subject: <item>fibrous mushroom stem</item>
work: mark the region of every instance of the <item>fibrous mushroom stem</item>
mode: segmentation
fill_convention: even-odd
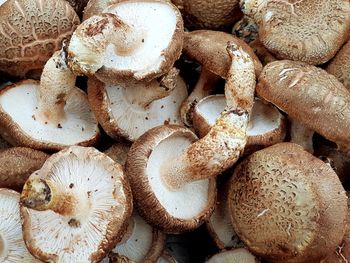
[[[179,71],[178,69],[174,68],[172,68],[168,73],[163,76],[158,80],[155,80],[149,83],[149,85],[146,85],[146,89],[143,91],[142,96],[138,96],[139,100],[138,103],[141,107],[146,108],[154,101],[161,99],[170,95],[171,92],[175,89],[176,85],[176,79],[178,75]]]
[[[234,44],[229,43],[227,48],[232,60],[230,69],[225,86],[225,92],[227,104],[227,108],[220,116],[207,135],[193,144],[185,150],[183,154],[176,159],[165,163],[161,169],[163,183],[171,190],[175,190],[181,188],[184,184],[216,176],[234,164],[237,160],[244,149],[247,142],[247,134],[246,134],[250,113],[253,105],[255,84],[255,74],[253,61],[249,55],[244,52],[241,48]],[[243,77],[238,77],[244,73]]]
[[[76,210],[77,202],[75,197],[70,193],[62,191],[56,187],[52,182],[42,179],[30,179],[25,184],[22,192],[20,202],[26,207],[39,211],[51,210],[59,214],[64,215],[72,215]]]
[[[50,123],[56,125],[63,121],[65,118],[65,113],[64,109],[67,97],[69,93],[75,86],[75,82],[76,78],[69,68],[66,63],[66,53],[62,50],[54,53],[54,54],[47,62],[43,70],[40,82],[39,103],[37,111],[35,115],[36,119],[44,123]]]
[[[194,108],[198,101],[209,95],[214,89],[217,83],[220,79],[220,76],[217,75],[208,70],[203,66],[199,79],[196,84],[193,90],[186,100],[182,104],[180,110],[181,117],[183,121],[188,127],[192,127],[193,116],[193,112]]]
[[[291,126],[290,132],[291,138],[291,142],[298,144],[304,148],[304,149],[312,154],[313,154],[314,150],[313,147],[313,143],[312,139],[314,134],[314,131],[306,127],[306,126],[299,122],[290,118],[289,119]]]

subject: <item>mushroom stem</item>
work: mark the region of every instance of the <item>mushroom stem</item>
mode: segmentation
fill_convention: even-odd
[[[64,215],[72,215],[76,210],[77,202],[73,195],[69,193],[60,191],[52,182],[42,179],[36,179],[29,179],[24,186],[21,196],[20,201],[25,207],[39,211],[51,210],[59,214]]]
[[[181,117],[183,121],[188,127],[192,127],[193,116],[193,112],[194,108],[198,101],[205,97],[209,95],[215,87],[217,83],[220,78],[221,77],[217,75],[208,70],[203,66],[199,79],[196,84],[193,90],[186,100],[182,104],[180,110]]]
[[[66,54],[63,50],[55,52],[53,56],[49,59],[45,66],[43,70],[40,83],[39,102],[38,108],[36,114],[36,118],[44,123],[51,123],[56,125],[65,119],[65,113],[64,109],[67,97],[69,93],[75,86],[75,82],[76,78],[69,68],[66,63]]]
[[[159,80],[155,80],[149,83],[144,91],[142,96],[139,95],[137,96],[139,100],[138,103],[141,107],[146,108],[150,105],[153,101],[161,99],[170,95],[171,92],[175,89],[176,85],[176,79],[179,72],[179,70],[175,68],[172,68],[166,75],[162,76]]]
[[[289,120],[291,124],[291,127],[290,132],[291,138],[290,142],[292,142],[298,144],[304,148],[304,149],[312,154],[314,153],[312,137],[313,138],[314,131],[306,127],[306,126],[299,122],[289,117]]]
[[[7,257],[8,253],[8,250],[7,245],[4,239],[0,233],[0,262],[4,262]]]
[[[215,124],[206,136],[194,143],[185,150],[183,154],[174,160],[164,163],[161,170],[163,183],[171,190],[175,190],[180,188],[187,183],[212,177],[219,174],[234,164],[242,153],[247,142],[247,136],[246,132],[254,100],[255,78],[255,74],[253,61],[249,55],[242,49],[235,44],[228,43],[227,50],[232,60],[231,65],[225,85],[225,92],[227,107],[217,120]]]

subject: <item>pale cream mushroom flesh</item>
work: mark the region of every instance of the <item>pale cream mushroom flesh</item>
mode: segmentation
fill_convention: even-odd
[[[58,150],[70,145],[77,144],[87,146],[95,144],[99,137],[98,123],[91,110],[85,93],[74,85],[76,78],[67,66],[65,62],[65,52],[62,50],[56,52],[48,61],[44,68],[40,83],[33,80],[26,80],[11,85],[0,91],[0,117],[1,133],[6,140],[13,144],[26,146],[37,149]]]
[[[94,75],[103,82],[112,83],[119,80],[127,78],[133,78],[137,80],[150,80],[160,76],[169,71],[176,59],[178,59],[181,53],[183,42],[183,22],[179,10],[170,3],[161,1],[133,0],[135,1],[126,1],[109,6],[99,15],[94,15],[86,20],[77,28],[72,37],[68,48],[69,54],[69,65],[76,74]]]
[[[218,119],[216,123],[205,137],[193,143],[195,139],[187,129],[171,126],[163,126],[150,130],[140,137],[132,146],[129,152],[126,164],[126,171],[130,179],[137,206],[140,212],[148,221],[169,232],[184,231],[198,226],[204,216],[208,217],[212,204],[212,200],[208,199],[208,192],[212,187],[210,182],[217,175],[235,163],[243,150],[247,140],[246,130],[248,125],[248,121],[253,104],[255,84],[255,72],[253,60],[241,47],[231,42],[226,48],[231,57],[232,61],[225,87],[227,106]],[[190,207],[187,203],[189,199],[193,200]],[[152,209],[154,213],[147,213]],[[200,214],[201,220],[197,218]],[[195,206],[193,202],[198,202]]]
[[[245,14],[252,17],[259,26],[259,38],[263,45],[279,59],[287,59],[306,62],[306,63],[316,65],[324,63],[331,59],[345,42],[348,38],[348,33],[350,29],[350,2],[347,0],[337,0],[321,1],[317,0],[299,1],[257,0],[241,0],[241,8]]]
[[[223,251],[218,253],[211,257],[209,260],[205,261],[205,263],[259,263],[260,261],[251,253],[246,249],[244,248],[238,248],[233,250]]]
[[[255,99],[250,118],[247,131],[248,141],[245,150],[245,154],[253,150],[257,150],[260,148],[272,145],[283,141],[286,133],[286,125],[284,116],[272,105],[263,103],[260,99]],[[193,126],[199,137],[204,137],[210,130],[215,123],[221,112],[225,109],[226,103],[224,95],[211,95],[199,101],[194,110]]]
[[[92,77],[88,83],[88,96],[90,104],[99,122],[109,136],[115,139],[122,137],[128,140],[133,141],[140,137],[146,131],[156,126],[164,124],[182,124],[179,112],[180,105],[187,96],[187,90],[186,85],[182,78],[178,75],[178,71],[174,68],[158,80],[156,79],[149,82],[130,82],[123,84],[105,84]]]
[[[32,256],[27,249],[23,239],[19,206],[20,194],[12,190],[4,188],[0,188],[0,200],[1,204],[0,211],[0,262],[13,263],[24,262],[33,263],[37,263],[41,262]]]
[[[133,262],[139,263],[146,262],[155,262],[160,256],[164,249],[166,236],[165,234],[149,225],[144,219],[139,216],[135,210],[131,218],[130,218],[127,231],[123,238],[121,242],[116,245],[109,254],[112,260],[104,259],[102,263],[107,262],[105,263],[117,261],[118,258],[126,257]]]
[[[53,1],[31,0],[2,0],[0,3],[0,22],[1,26],[0,35],[0,71],[4,72],[12,76],[22,78],[28,75],[38,77],[46,62],[52,55],[55,51],[61,49],[63,39],[69,39],[73,32],[80,22],[79,18],[67,1],[61,0]]]
[[[228,197],[232,224],[237,234],[249,249],[253,253],[264,258],[269,262],[301,263],[318,262],[332,253],[341,242],[345,233],[348,208],[345,191],[335,172],[326,164],[306,151],[299,145],[291,143],[280,143],[256,152],[251,155],[236,167],[231,183]]]
[[[334,76],[321,69],[302,62],[296,62],[287,60],[271,62],[264,67],[263,71],[260,76],[256,89],[257,95],[270,102],[286,113],[292,118],[337,144],[340,149],[350,155],[350,93]]]
[[[103,259],[106,255],[122,238],[126,230],[128,221],[132,212],[132,198],[129,186],[121,166],[102,153],[91,147],[72,146],[52,155],[45,163],[41,169],[31,175],[25,185],[21,195],[21,205],[20,209],[23,220],[23,231],[26,244],[31,253],[42,260],[48,262],[97,262]]]

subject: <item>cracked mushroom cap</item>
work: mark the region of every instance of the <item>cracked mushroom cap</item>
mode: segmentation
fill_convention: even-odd
[[[152,128],[164,124],[182,124],[182,122],[179,111],[181,104],[187,96],[187,88],[185,83],[179,75],[176,75],[170,85],[161,83],[163,82],[156,80],[148,82],[121,84],[105,84],[94,78],[89,79],[88,86],[88,96],[91,107],[94,112],[96,117],[103,128],[109,136],[115,139],[122,137],[128,140],[133,141],[140,137],[143,133]],[[160,98],[158,97],[157,90],[164,90],[166,94]]]
[[[229,192],[229,205],[231,213],[231,221],[236,232],[241,239],[253,253],[262,257],[270,262],[301,263],[318,262],[332,253],[341,242],[345,233],[347,213],[347,195],[336,174],[328,165],[304,150],[301,146],[291,143],[280,143],[254,153],[237,166],[234,173]]]
[[[340,50],[337,54],[330,62],[326,69],[327,72],[337,77],[339,81],[343,83],[346,88],[350,91],[350,41],[348,41]]]
[[[0,70],[12,76],[22,78],[28,75],[38,76],[44,66],[47,60],[51,57],[55,50],[60,50],[63,39],[69,39],[75,29],[80,22],[78,17],[71,6],[64,0],[51,1],[31,0],[9,0],[0,2]]]
[[[20,214],[19,210],[19,206],[20,194],[12,190],[0,188],[0,200],[1,204],[0,213],[0,261],[5,263],[15,263],[20,262],[37,263],[41,262],[33,257],[28,251],[23,240]]]
[[[132,198],[130,189],[121,167],[104,154],[91,147],[87,148],[78,146],[72,146],[52,155],[45,163],[41,169],[31,175],[25,186],[21,196],[21,205],[20,210],[23,221],[23,227],[24,239],[28,248],[33,255],[45,262],[100,262],[106,255],[122,238],[126,230],[128,221],[132,212]]]
[[[255,99],[247,131],[248,140],[244,150],[246,155],[253,151],[269,146],[283,141],[286,134],[286,121],[282,114],[272,105],[263,103],[260,99]],[[225,109],[226,106],[225,95],[211,95],[199,101],[195,107],[193,116],[193,125],[199,137],[204,137],[215,123],[221,112]]]
[[[229,71],[231,64],[231,59],[226,49],[228,41],[240,47],[253,59],[256,76],[259,76],[262,69],[261,63],[250,47],[242,40],[234,36],[234,35],[223,32],[207,30],[196,30],[198,31],[185,32],[183,53],[190,58],[198,62],[208,70],[225,79]]]
[[[333,0],[321,1],[317,0],[299,1],[257,0],[241,0],[242,11],[248,15],[253,17],[259,26],[259,38],[266,48],[280,59],[287,59],[306,62],[306,63],[316,65],[326,62],[332,58],[348,38],[348,33],[350,29],[350,2],[347,0]]]
[[[346,151],[350,151],[350,93],[334,76],[321,69],[314,66],[307,65],[306,63],[285,60],[273,62],[264,67],[255,90],[259,96],[270,102],[286,113],[293,119],[303,124],[307,127],[317,132],[326,138],[336,143],[341,148]]]
[[[141,216],[146,219],[149,223],[166,232],[177,233],[186,231],[197,228],[200,225],[209,217],[214,207],[216,194],[216,186],[214,178],[201,180],[186,184],[178,190],[170,190],[161,178],[161,164],[169,161],[178,156],[197,139],[191,131],[180,126],[172,125],[164,125],[152,129],[148,131],[137,140],[132,146],[128,154],[126,165],[126,172],[130,181],[131,186],[136,205]]]
[[[205,263],[259,263],[260,261],[252,254],[246,249],[244,248],[238,248],[231,250],[223,251],[212,256],[209,260],[205,261]]]
[[[172,2],[180,9],[185,21],[185,27],[191,29],[199,29],[203,28],[210,29],[224,29],[234,24],[241,16],[241,12],[239,8],[239,0],[221,0],[217,1],[211,0],[173,0]]]
[[[110,252],[109,257],[109,261],[106,257],[102,263],[106,262],[117,263],[121,257],[125,257],[132,261],[137,263],[148,262],[155,262],[160,256],[164,250],[166,235],[160,231],[146,223],[143,218],[140,217],[137,212],[134,212],[133,215],[129,221],[128,229],[121,242]]]
[[[121,2],[110,6],[101,14],[90,17],[81,24],[74,33],[71,39],[68,50],[69,54],[70,65],[73,71],[77,74],[94,75],[103,82],[110,83],[132,77],[137,80],[150,80],[160,76],[169,71],[172,67],[174,63],[180,56],[183,44],[183,23],[181,15],[178,9],[170,3],[164,1],[148,0],[134,0]]]
[[[32,173],[37,170],[41,168],[44,163],[49,156],[49,155],[43,152],[23,147],[13,147],[0,152],[0,188],[8,188],[21,191],[23,186],[25,182]]]

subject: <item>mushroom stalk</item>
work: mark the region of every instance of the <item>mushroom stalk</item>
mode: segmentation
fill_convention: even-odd
[[[66,54],[63,50],[57,51],[48,61],[45,66],[42,74],[40,83],[39,100],[38,110],[37,111],[35,117],[44,123],[51,123],[56,125],[65,119],[65,113],[64,109],[67,97],[69,93],[75,86],[75,82],[76,78],[69,68],[66,63]]]
[[[228,44],[227,49],[232,61],[225,86],[225,92],[227,107],[217,120],[215,124],[206,136],[194,143],[184,151],[184,153],[176,159],[162,165],[162,180],[170,189],[175,190],[180,188],[187,183],[212,177],[219,174],[234,164],[237,160],[244,149],[247,142],[247,136],[246,132],[250,114],[254,101],[255,79],[255,74],[253,61],[249,55],[241,48],[234,44]]]
[[[183,121],[187,126],[191,127],[193,119],[193,112],[194,108],[198,101],[207,96],[211,93],[220,78],[221,77],[213,73],[204,67],[203,66],[201,71],[199,79],[196,84],[192,92],[188,97],[182,104],[180,111],[181,117]]]
[[[290,132],[291,138],[290,142],[292,142],[298,144],[304,148],[304,149],[312,154],[313,154],[314,151],[313,146],[313,142],[312,140],[314,132],[313,130],[306,127],[306,126],[299,122],[290,118],[289,119],[289,120],[291,124],[291,128]]]
[[[76,198],[70,193],[62,191],[55,186],[52,182],[42,179],[31,179],[26,182],[21,195],[20,201],[25,207],[39,211],[51,210],[59,214],[64,215],[71,215],[75,212],[78,205]]]

